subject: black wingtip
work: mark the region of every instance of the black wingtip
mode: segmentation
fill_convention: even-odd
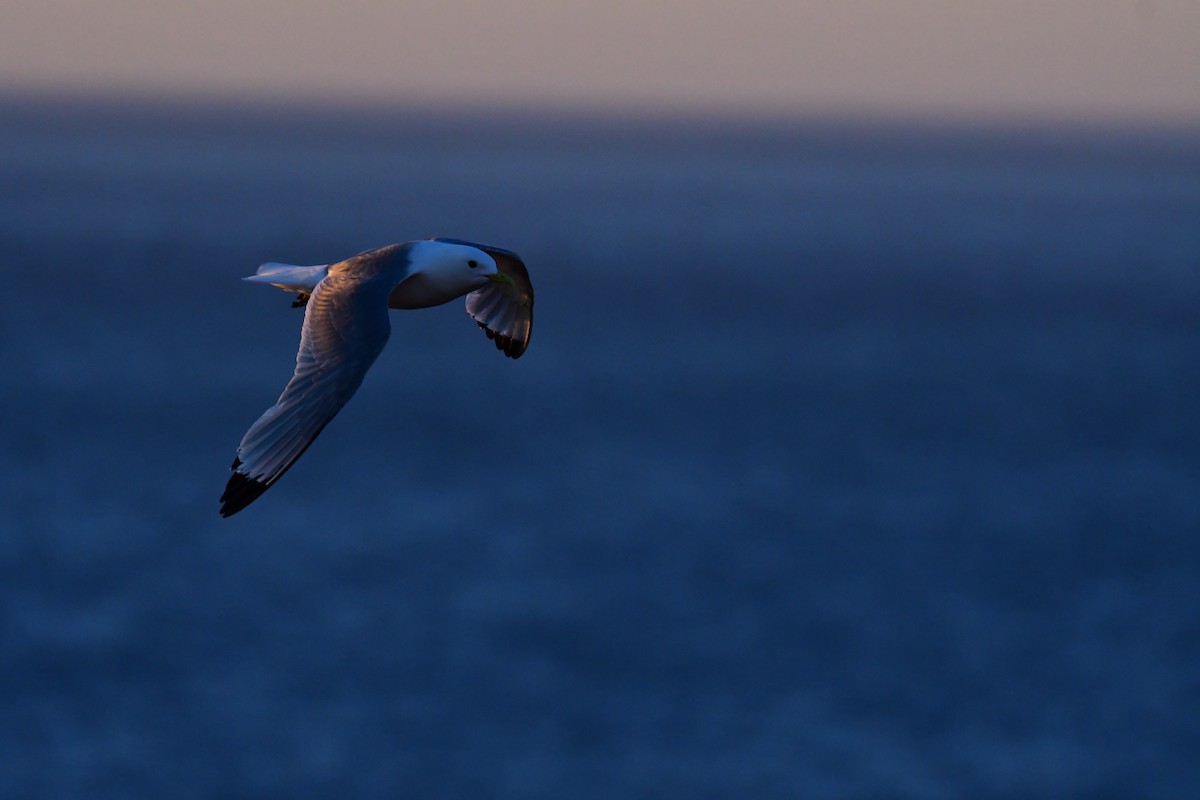
[[[477,321],[477,325],[483,330],[489,340],[493,340],[497,349],[504,353],[508,358],[517,359],[522,355],[526,346],[525,342],[520,341],[510,337],[499,334],[492,330],[484,323]]]
[[[230,478],[220,500],[222,504],[220,511],[221,517],[226,518],[243,509],[259,497],[269,488],[269,484],[252,479],[241,473],[235,471]],[[232,469],[236,470],[240,464],[240,460],[235,458]]]

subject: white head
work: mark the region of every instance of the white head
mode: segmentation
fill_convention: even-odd
[[[508,276],[498,271],[495,260],[483,250],[467,245],[434,241],[422,241],[412,244],[409,255],[409,276],[420,275],[432,290],[455,297],[475,290],[491,282],[512,283]]]

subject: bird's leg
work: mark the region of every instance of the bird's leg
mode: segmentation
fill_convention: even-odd
[[[297,308],[306,306],[308,300],[311,294],[304,292],[298,292],[295,300],[291,303],[291,307]]]

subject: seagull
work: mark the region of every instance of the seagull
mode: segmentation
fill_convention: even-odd
[[[390,335],[389,309],[414,309],[441,305],[466,294],[466,311],[506,357],[520,358],[530,340],[534,293],[522,258],[507,249],[455,239],[437,238],[384,246],[329,265],[301,266],[265,263],[247,281],[269,284],[298,294],[293,306],[305,308],[295,372],[276,402],[249,428],[237,448],[231,476],[220,499],[222,518],[239,512],[270,488],[299,458],[358,389],[366,373],[384,347]]]

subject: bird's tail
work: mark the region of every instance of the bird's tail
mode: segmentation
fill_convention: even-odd
[[[255,275],[245,277],[243,280],[269,284],[288,291],[297,292],[306,295],[311,293],[315,287],[325,276],[328,270],[328,265],[297,266],[271,262],[260,266]]]

